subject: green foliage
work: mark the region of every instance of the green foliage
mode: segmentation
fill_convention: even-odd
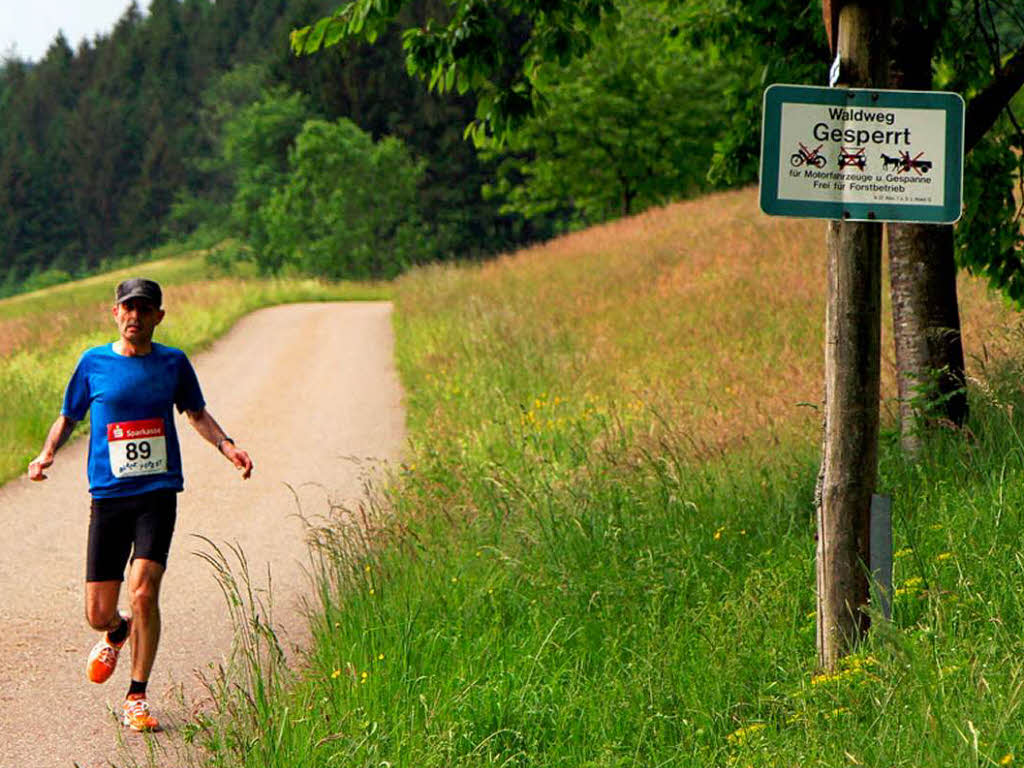
[[[829,58],[821,26],[820,4],[806,0],[796,6],[775,1],[704,0],[685,4],[670,2],[508,2],[484,3],[450,0],[439,19],[415,23],[399,19],[408,70],[438,93],[473,93],[478,107],[466,131],[500,163],[497,182],[486,187],[491,198],[504,200],[503,212],[562,217],[568,212],[586,221],[596,221],[702,188],[709,158],[714,155],[709,178],[716,184],[730,185],[753,182],[757,173],[761,94],[772,81],[803,82],[824,77]],[[408,2],[359,0],[292,34],[292,50],[304,55],[356,39],[374,40],[386,31]]]
[[[12,293],[29,274],[52,267],[76,274],[94,271],[101,262],[148,250],[167,237],[181,239],[198,231],[201,239],[214,240],[250,230],[257,245],[266,240],[251,216],[261,180],[241,179],[240,207],[231,214],[241,173],[224,151],[226,125],[270,90],[303,94],[309,108],[291,139],[307,118],[350,119],[372,137],[397,136],[427,165],[416,204],[427,227],[432,258],[478,258],[548,234],[553,230],[543,218],[527,223],[519,216],[498,213],[499,203],[482,199],[481,187],[493,178],[493,167],[481,162],[461,132],[477,107],[472,97],[431,93],[406,75],[398,30],[386,32],[375,45],[341,44],[323,56],[299,58],[291,54],[286,36],[299,20],[315,17],[328,11],[332,0],[156,0],[145,14],[133,3],[111,31],[74,48],[59,36],[42,61],[31,64],[14,59],[0,63],[0,253],[2,291]],[[416,26],[442,6],[434,0],[412,0],[401,16]]]
[[[1024,238],[1021,227],[1024,199],[1021,195],[1020,181],[1024,176],[1024,133],[1011,101],[1000,108],[1001,115],[965,159],[964,188],[964,214],[956,229],[957,263],[974,273],[986,276],[992,285],[1019,304],[1024,301]],[[972,0],[959,0],[950,4],[948,21],[943,27],[935,63],[935,87],[958,91],[967,99],[970,119],[973,98],[990,86],[1014,51],[1024,51],[1024,19],[998,3],[980,13],[978,4]]]
[[[267,36],[286,10],[278,0],[256,0],[239,4],[236,0],[154,0],[144,16],[138,4],[131,3],[111,30],[73,47],[59,34],[41,61],[32,64],[9,58],[0,65],[0,195],[0,252],[5,270],[4,280],[16,284],[35,271],[56,268],[76,273],[95,269],[100,261],[153,247],[165,233],[164,224],[174,202],[184,188],[201,198],[205,193],[189,157],[202,151],[199,95],[216,74],[256,54],[266,58]],[[196,219],[194,205],[177,229],[181,233]],[[306,13],[317,6],[305,4]]]
[[[195,146],[188,160],[190,182],[177,190],[176,197],[169,214],[168,232],[179,237],[200,229],[226,236],[230,230],[229,221],[231,204],[235,191],[237,168],[225,153],[226,126],[245,109],[259,102],[267,89],[269,80],[265,66],[258,64],[243,64],[235,67],[219,76],[201,93]]]
[[[260,255],[260,263],[266,272],[278,272],[284,263],[284,255],[267,250],[269,239],[261,209],[269,202],[274,191],[286,183],[289,172],[289,152],[304,123],[311,117],[307,99],[298,93],[290,93],[280,88],[265,92],[260,100],[241,110],[224,124],[223,155],[225,162],[235,169],[236,178],[234,199],[231,204],[231,223],[233,231],[249,242]]]
[[[260,263],[293,264],[305,273],[335,278],[393,277],[428,251],[417,211],[417,190],[425,168],[397,138],[386,138],[376,143],[348,119],[331,123],[321,120],[306,121],[290,152],[288,176],[274,190],[258,214],[267,237]]]
[[[430,233],[436,259],[476,259],[489,254],[510,250],[520,244],[549,236],[553,228],[546,218],[525,222],[520,216],[499,213],[499,201],[483,199],[481,188],[494,180],[494,164],[480,160],[472,143],[463,140],[463,129],[476,112],[475,98],[469,94],[431,92],[406,72],[400,28],[426,26],[430,20],[448,15],[443,0],[411,0],[399,14],[398,25],[383,32],[373,45],[351,39],[315,56],[296,57],[286,49],[272,68],[282,73],[288,85],[309,95],[315,110],[327,120],[347,117],[376,139],[389,135],[401,139],[417,157],[427,161],[425,180],[419,191],[419,208]],[[303,16],[296,5],[295,16],[308,20],[316,15],[310,11]]]
[[[253,258],[264,273],[278,273],[287,267],[323,277],[379,277],[396,275],[407,265],[432,254],[432,246],[419,217],[418,191],[425,169],[397,138],[388,138],[376,143],[351,121],[312,119],[308,97],[279,88],[265,92],[260,100],[240,110],[223,124],[222,164],[234,170],[235,191],[231,206],[231,231],[251,245]]]
[[[498,168],[498,182],[491,192],[507,199],[503,209],[532,217],[571,208],[583,222],[597,222],[700,191],[720,125],[718,117],[724,106],[721,95],[730,79],[726,65],[678,41],[676,17],[647,4],[625,9],[620,27],[611,34],[596,33],[593,48],[582,58],[565,67],[550,63],[538,69],[536,85],[544,100],[544,110],[529,118],[503,142],[489,141],[490,153],[503,160]]]
[[[726,82],[722,94],[722,114],[726,116],[726,127],[714,143],[714,155],[708,174],[709,181],[721,187],[755,182],[759,168],[761,113],[764,90],[773,83],[825,84],[831,59],[821,17],[821,3],[814,0],[787,3],[776,0],[707,0],[703,2],[686,4],[688,15],[679,28],[694,46],[704,47],[720,55],[727,66],[733,68],[735,77]]]
[[[997,130],[991,132],[967,155],[964,188],[964,214],[956,229],[957,263],[974,273],[986,276],[994,288],[1000,290],[1019,304],[1024,303],[1024,234],[1021,229],[1021,210],[1014,195],[1015,189],[1019,192],[1019,182],[1024,165],[1021,160],[1021,137]]]
[[[537,67],[553,61],[565,64],[590,49],[590,33],[606,20],[614,21],[618,12],[614,0],[537,2],[533,0],[511,0],[495,3],[480,3],[467,0],[449,0],[444,24],[431,20],[422,25],[406,26],[402,36],[408,72],[428,82],[430,89],[439,93],[472,91],[477,99],[476,116],[468,131],[480,140],[489,134],[503,137],[535,111],[536,97],[533,80]],[[310,54],[352,39],[374,41],[389,27],[409,0],[355,0],[311,25],[291,32],[292,49],[298,54]]]

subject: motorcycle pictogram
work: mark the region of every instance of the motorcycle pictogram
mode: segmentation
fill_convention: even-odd
[[[809,150],[802,142],[798,142],[800,149],[791,155],[790,160],[792,166],[797,167],[807,164],[811,165],[820,169],[826,165],[827,161],[825,157],[819,153],[823,145],[819,145],[815,150]]]

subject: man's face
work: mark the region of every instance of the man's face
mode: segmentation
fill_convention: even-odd
[[[144,344],[151,341],[155,327],[161,322],[164,316],[164,311],[155,307],[150,301],[142,298],[130,298],[121,303],[114,306],[113,313],[122,339],[133,344]]]

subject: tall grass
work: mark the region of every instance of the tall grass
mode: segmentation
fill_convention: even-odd
[[[117,331],[111,313],[114,286],[124,278],[141,273],[162,282],[166,318],[157,331],[156,340],[196,353],[229,329],[241,316],[261,307],[295,301],[378,299],[388,297],[390,288],[386,285],[320,282],[307,279],[247,279],[210,275],[201,253],[146,264],[140,269],[124,269],[0,301],[0,483],[22,472],[41,445],[49,427],[59,412],[64,388],[78,358],[86,348],[115,340]]]
[[[327,509],[310,527],[321,578],[312,623],[315,639],[303,666],[266,698],[230,696],[221,706],[247,728],[225,740],[223,724],[207,723],[197,731],[208,764],[228,766],[881,766],[1007,765],[1022,758],[1024,559],[1018,554],[1024,498],[1024,401],[1019,384],[1022,347],[1003,304],[964,282],[968,340],[986,338],[986,353],[973,357],[971,431],[939,434],[916,465],[898,455],[892,423],[884,439],[879,490],[894,497],[897,556],[893,622],[877,621],[869,639],[831,676],[815,668],[813,491],[817,449],[821,336],[820,228],[756,217],[754,195],[745,191],[686,204],[592,231],[482,267],[421,269],[396,284],[398,361],[405,384],[412,437],[407,461],[361,509]],[[781,286],[768,285],[767,263],[779,269]]]

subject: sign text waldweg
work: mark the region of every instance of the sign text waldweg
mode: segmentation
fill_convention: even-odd
[[[961,215],[964,102],[958,94],[949,93],[772,85],[765,91],[761,165],[761,208],[770,214],[834,219],[952,223]]]

